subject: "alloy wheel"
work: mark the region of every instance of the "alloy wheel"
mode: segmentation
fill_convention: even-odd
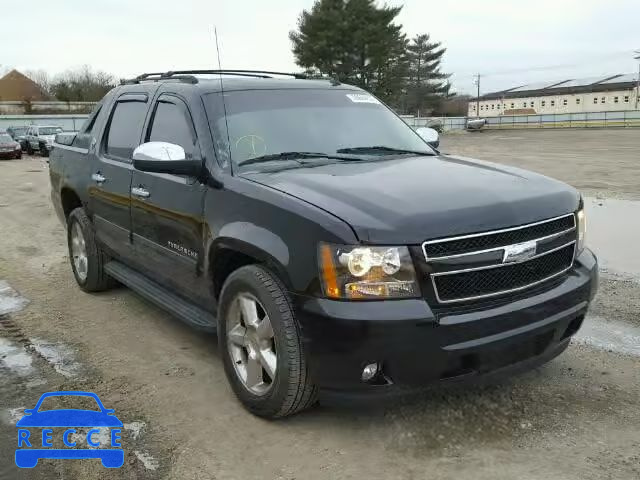
[[[239,293],[233,300],[228,311],[228,316],[226,324],[227,332],[227,346],[237,377],[245,387],[252,393],[259,396],[266,394],[271,388],[275,380],[277,368],[277,359],[275,338],[270,319],[261,303],[252,295],[248,293]]]
[[[88,272],[88,260],[85,239],[81,228],[78,222],[73,223],[71,235],[71,253],[75,271],[79,279],[83,282],[86,280]]]

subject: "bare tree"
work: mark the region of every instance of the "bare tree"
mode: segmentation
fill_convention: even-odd
[[[45,93],[50,94],[51,92],[51,80],[49,75],[46,71],[42,69],[36,70],[29,70],[23,73],[33,81],[40,86]]]
[[[92,102],[99,101],[115,84],[115,80],[113,76],[103,71],[94,71],[87,65],[74,69],[68,70],[63,73],[56,76],[52,82],[51,87],[52,92],[58,100],[70,102],[71,101],[85,101]]]

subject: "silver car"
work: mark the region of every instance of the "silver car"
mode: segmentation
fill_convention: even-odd
[[[26,134],[26,149],[28,154],[32,155],[35,151],[39,151],[42,156],[48,156],[49,153],[53,146],[56,134],[64,132],[60,126],[50,125],[31,125]]]

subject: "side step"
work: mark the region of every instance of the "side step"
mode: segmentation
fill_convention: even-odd
[[[117,261],[111,260],[104,267],[107,274],[133,290],[140,295],[161,307],[184,322],[197,329],[212,332],[216,332],[217,321],[215,316],[208,312],[190,303],[182,298],[171,292],[129,267]]]

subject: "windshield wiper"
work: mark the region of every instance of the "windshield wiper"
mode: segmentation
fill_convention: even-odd
[[[337,153],[343,153],[347,154],[354,153],[366,153],[370,152],[375,153],[380,152],[392,154],[396,153],[401,154],[409,154],[425,156],[434,156],[436,153],[430,152],[409,150],[407,149],[402,149],[384,146],[365,146],[361,147],[354,147],[344,148],[337,150]]]
[[[289,152],[281,152],[281,153],[265,155],[249,159],[239,164],[241,166],[277,160],[294,160],[301,164],[305,164],[307,162],[299,162],[299,159],[310,158],[324,158],[336,160],[343,160],[348,161],[359,160],[356,158],[343,156],[333,155],[327,153],[317,152],[300,152],[293,151]]]

